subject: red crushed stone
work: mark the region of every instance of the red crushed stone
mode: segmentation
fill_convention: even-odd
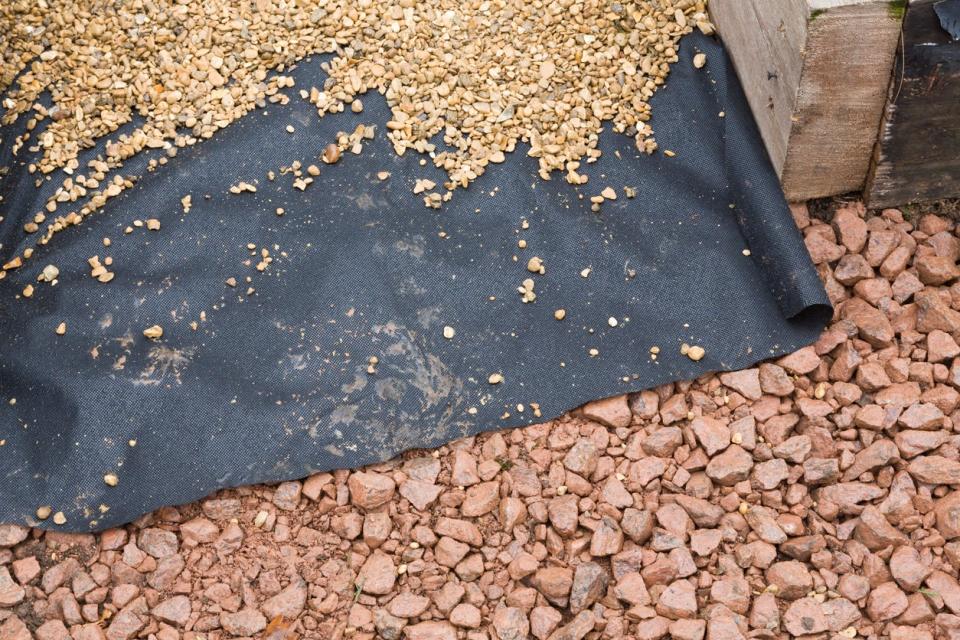
[[[572,640],[602,638],[729,640],[749,638],[890,638],[894,640],[960,640],[960,359],[960,241],[953,221],[927,214],[913,224],[895,209],[867,219],[862,204],[847,203],[826,224],[792,208],[837,313],[817,344],[747,371],[718,374],[595,402],[550,423],[469,438],[357,471],[321,473],[299,482],[225,490],[198,503],[162,509],[126,527],[91,536],[0,526],[0,640],[218,640],[229,637],[441,640]]]

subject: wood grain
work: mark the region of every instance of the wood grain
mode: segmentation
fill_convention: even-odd
[[[773,163],[780,176],[786,194],[789,200],[801,200],[860,190],[867,176],[888,90],[900,28],[898,13],[888,0],[712,0],[711,14],[735,65]]]
[[[960,196],[960,42],[953,41],[941,25],[933,9],[934,0],[915,1],[909,6],[904,24],[904,44],[903,57],[899,58],[890,88],[890,101],[886,110],[874,167],[870,177],[866,194],[870,206],[883,207]]]
[[[786,158],[797,92],[800,84],[805,43],[808,11],[804,0],[713,0],[710,4],[711,17],[732,59],[771,159],[779,175]]]

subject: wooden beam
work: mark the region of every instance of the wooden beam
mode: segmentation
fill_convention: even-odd
[[[900,29],[901,0],[710,0],[711,15],[735,65],[770,156],[789,200],[802,200],[859,190],[865,185],[887,93]]]
[[[914,0],[909,6],[903,28],[903,51],[899,56],[890,86],[890,96],[877,149],[876,161],[869,180],[866,194],[869,206],[882,207],[960,196],[960,41],[953,41],[941,24],[934,10],[935,0]]]

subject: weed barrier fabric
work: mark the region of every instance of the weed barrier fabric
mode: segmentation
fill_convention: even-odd
[[[608,131],[601,136],[602,159],[581,169],[591,177],[583,187],[537,177],[537,163],[521,147],[438,210],[427,209],[411,189],[420,177],[443,183],[442,174],[414,153],[396,157],[383,134],[389,111],[379,93],[364,96],[365,111],[317,118],[314,108],[291,91],[291,103],[252,113],[204,143],[183,150],[157,171],[140,171],[138,184],[75,227],[62,232],[1,283],[0,319],[0,521],[36,524],[33,513],[43,504],[67,515],[63,530],[90,531],[121,524],[161,506],[192,501],[223,487],[304,477],[313,472],[383,461],[411,448],[433,447],[471,434],[548,420],[587,401],[721,370],[738,369],[811,343],[831,315],[829,303],[784,200],[728,58],[717,40],[695,34],[682,40],[680,60],[653,101],[653,125],[659,145],[677,155],[642,155],[631,138]],[[10,155],[15,130],[4,132],[0,161],[11,168],[0,184],[6,210],[0,229],[4,261],[30,244],[21,227],[39,209],[53,186],[37,190],[26,166],[31,154]],[[379,127],[361,155],[347,153],[301,193],[286,174],[271,182],[264,175],[298,159],[308,166],[339,131],[352,131],[358,122]],[[113,256],[114,281],[103,285],[90,276],[87,258]],[[323,83],[318,58],[296,68],[297,89]],[[246,244],[269,248],[274,261],[262,274]],[[589,199],[608,185],[620,194],[594,214]],[[516,288],[529,276],[536,280],[536,301],[524,305]],[[59,284],[36,283],[37,274],[48,262],[60,267]],[[122,232],[134,219],[159,218],[161,230]],[[682,342],[703,346],[707,355],[697,363],[679,353]],[[543,259],[546,275],[530,275],[525,264],[532,255]],[[258,185],[256,193],[230,194],[227,189],[241,180]],[[141,331],[156,323],[164,328],[160,341],[145,340]],[[705,69],[693,69],[691,57],[702,50],[709,58]],[[37,287],[30,300],[15,296],[30,281]],[[186,215],[179,200],[189,193],[194,204]],[[107,472],[118,475],[116,488],[103,483]],[[379,359],[374,375],[366,372],[371,355]],[[487,377],[499,371],[505,380],[492,386]],[[448,324],[457,332],[452,340],[442,336]]]

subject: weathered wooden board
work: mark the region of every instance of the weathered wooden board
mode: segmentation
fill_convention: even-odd
[[[710,0],[711,15],[735,65],[773,163],[789,200],[802,200],[861,190],[867,177],[883,111],[900,30],[903,0]]]
[[[890,88],[890,100],[886,109],[875,161],[866,192],[869,204],[878,208],[906,203],[960,196],[960,41],[953,41],[934,10],[936,0],[914,0],[908,8],[903,28],[903,54],[898,56]]]

